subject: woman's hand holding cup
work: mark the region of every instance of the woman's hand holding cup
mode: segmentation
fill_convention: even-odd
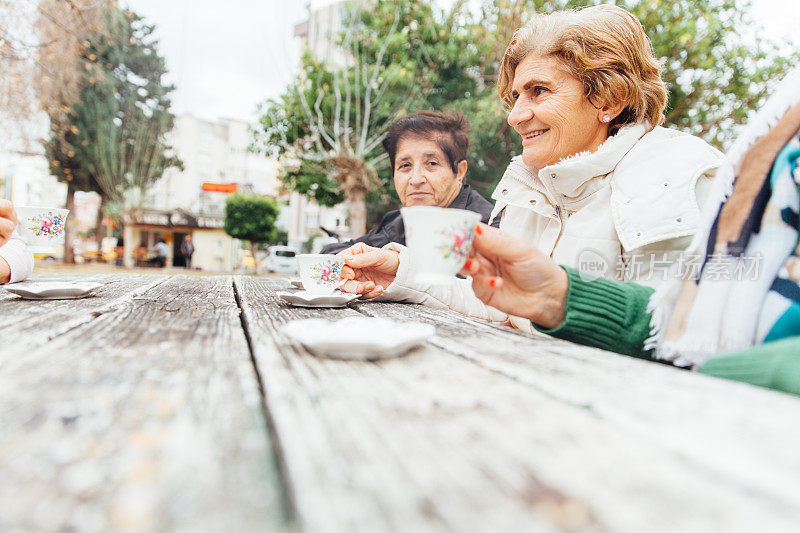
[[[11,237],[11,235],[17,224],[17,217],[14,211],[13,206],[10,201],[6,200],[0,199],[0,246],[4,245]]]
[[[13,209],[11,202],[7,200],[0,199],[0,248],[10,239],[17,224],[17,217]],[[9,264],[0,256],[0,285],[9,282],[11,273]]]
[[[548,257],[528,243],[510,236],[499,230],[480,223],[476,228],[472,251],[461,273],[472,277],[473,290],[481,301],[504,312],[530,319],[534,324],[548,329],[557,327],[564,321],[568,283],[566,272]]]
[[[341,287],[342,291],[361,295],[365,298],[374,298],[380,295],[394,281],[399,265],[399,253],[392,250],[371,247],[362,243],[358,243],[342,251],[336,255],[345,259],[345,265],[342,270],[341,277],[347,280]]]

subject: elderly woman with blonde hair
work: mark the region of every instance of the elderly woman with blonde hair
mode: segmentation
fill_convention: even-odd
[[[579,10],[537,15],[514,35],[503,56],[498,87],[500,98],[510,106],[508,123],[522,138],[523,153],[512,160],[494,192],[493,219],[500,217],[499,229],[532,245],[559,263],[617,280],[634,280],[654,287],[665,278],[668,265],[688,245],[698,226],[699,207],[709,188],[711,178],[724,159],[721,153],[700,139],[662,126],[667,96],[660,65],[638,20],[628,10],[604,4]],[[339,253],[348,257],[344,275],[352,279],[343,289],[370,297],[448,307],[472,315],[530,330],[530,322],[494,309],[476,299],[467,280],[454,279],[450,285],[426,285],[414,274],[419,268],[403,246],[391,244],[379,250],[360,245]]]

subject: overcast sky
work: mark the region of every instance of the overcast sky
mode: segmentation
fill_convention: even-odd
[[[135,11],[156,25],[162,53],[166,57],[171,80],[177,87],[173,97],[174,113],[187,113],[211,120],[227,117],[251,121],[256,119],[256,105],[267,98],[278,96],[293,76],[299,59],[300,43],[293,35],[293,26],[306,18],[306,0],[127,0],[127,4]],[[796,4],[798,0],[752,0],[755,16],[773,36],[789,36],[791,29],[800,34]],[[449,5],[454,0],[437,0],[439,5]],[[315,4],[327,3],[331,0],[314,0]],[[800,38],[794,38],[794,43],[800,43]]]

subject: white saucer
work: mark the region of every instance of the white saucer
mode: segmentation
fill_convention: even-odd
[[[360,316],[345,318],[334,322],[323,319],[294,320],[286,324],[282,329],[290,337],[300,342],[308,349],[317,354],[339,359],[350,359],[373,360],[401,355],[412,348],[421,344],[436,333],[433,325],[414,322],[399,323],[381,318]]]
[[[282,300],[295,306],[315,308],[324,307],[343,307],[360,296],[359,294],[344,293],[337,291],[329,295],[314,295],[304,290],[293,292],[280,291],[276,293]]]
[[[25,299],[39,299],[43,300],[60,299],[73,299],[82,298],[90,295],[90,293],[102,285],[100,283],[90,282],[71,282],[49,281],[28,281],[5,285],[4,289]]]

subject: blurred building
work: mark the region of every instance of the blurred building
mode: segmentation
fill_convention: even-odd
[[[166,210],[181,209],[203,216],[224,216],[225,197],[232,192],[239,192],[278,196],[277,165],[275,161],[247,151],[252,139],[251,125],[243,121],[232,119],[221,119],[215,122],[201,119],[187,114],[177,116],[168,141],[184,164],[184,170],[172,168],[167,170],[164,175],[149,191],[144,203],[149,208]]]
[[[343,66],[347,60],[347,56],[342,49],[336,46],[335,40],[342,27],[342,19],[347,2],[343,0],[313,0],[306,3],[306,8],[308,12],[308,18],[294,27],[294,36],[301,38],[315,59],[336,65]]]
[[[205,120],[187,114],[177,116],[168,141],[184,164],[183,170],[168,169],[162,178],[150,188],[140,210],[131,214],[126,227],[125,244],[126,264],[133,265],[133,249],[141,245],[151,251],[158,239],[163,238],[169,246],[168,265],[183,266],[183,259],[180,254],[180,244],[186,235],[191,235],[195,246],[194,267],[214,271],[231,271],[240,266],[241,243],[224,232],[225,199],[231,194],[238,192],[278,197],[277,165],[276,161],[248,152],[252,136],[249,123],[233,119]],[[281,220],[288,220],[288,212]]]
[[[50,173],[47,160],[42,154],[25,152],[3,152],[0,156],[0,197],[10,200],[16,205],[63,207],[66,199],[66,185],[58,182]]]

